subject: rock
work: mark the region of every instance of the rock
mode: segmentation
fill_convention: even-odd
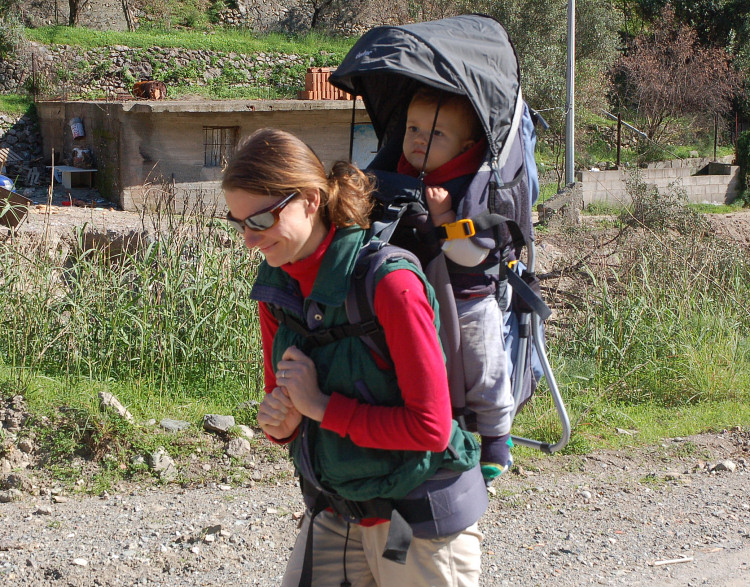
[[[134,420],[133,416],[119,401],[114,395],[108,392],[99,392],[98,395],[100,402],[100,409],[107,411],[113,411],[125,419],[129,422],[133,422]]]
[[[5,489],[15,489],[24,492],[30,492],[33,486],[32,482],[25,475],[17,473],[10,473],[0,476],[0,488]]]
[[[184,430],[190,427],[191,425],[188,421],[176,420],[165,418],[160,421],[159,423],[162,428],[168,431],[173,432]]]
[[[0,503],[9,503],[13,502],[18,501],[22,498],[22,493],[17,489],[10,489],[6,491],[0,491]]]
[[[72,560],[72,564],[79,566],[84,567],[88,566],[88,562],[86,559],[80,558],[76,558]]]
[[[34,514],[39,515],[51,515],[52,513],[52,509],[48,506],[39,506],[34,512]]]
[[[237,425],[236,427],[241,436],[251,441],[254,437],[254,431],[249,427],[245,425]]]
[[[149,465],[153,470],[159,474],[160,479],[167,481],[172,481],[177,477],[178,471],[174,461],[168,454],[163,447],[159,447],[155,452],[148,455],[148,459]]]
[[[736,469],[736,464],[730,460],[725,460],[718,463],[711,468],[711,471],[723,471],[734,472]]]
[[[225,451],[226,454],[233,458],[240,459],[251,452],[251,446],[249,441],[245,438],[239,437],[234,437],[227,444]]]
[[[34,448],[34,444],[30,438],[24,438],[19,441],[17,446],[21,452],[29,454],[33,452]]]
[[[227,431],[235,425],[235,420],[233,416],[229,416],[210,414],[204,416],[203,426],[206,431],[224,433],[229,432]]]

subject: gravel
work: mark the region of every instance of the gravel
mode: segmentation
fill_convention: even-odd
[[[664,442],[658,446],[618,451],[598,451],[585,456],[565,455],[523,457],[512,472],[498,481],[489,508],[479,524],[484,534],[482,585],[705,585],[750,585],[750,496],[748,492],[750,433],[737,429]],[[279,475],[280,465],[258,459],[261,480],[237,486],[212,482],[187,488],[171,484],[122,487],[121,491],[98,496],[70,494],[46,490],[35,496],[25,492],[19,501],[0,504],[0,583],[11,586],[87,585],[279,585],[303,509],[297,484],[291,475]],[[283,472],[290,472],[289,463],[282,463]]]

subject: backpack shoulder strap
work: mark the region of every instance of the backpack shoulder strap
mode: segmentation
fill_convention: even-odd
[[[391,365],[392,361],[382,326],[376,316],[374,308],[374,298],[377,273],[387,260],[404,259],[412,263],[417,267],[421,267],[418,259],[413,253],[379,240],[371,239],[360,251],[352,276],[352,282],[345,303],[348,320],[352,325],[359,324],[363,326],[363,331],[359,336],[369,348]]]

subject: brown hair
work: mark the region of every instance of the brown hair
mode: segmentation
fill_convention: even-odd
[[[373,204],[372,198],[373,182],[370,177],[349,162],[339,160],[333,164],[331,171],[327,174],[321,161],[310,147],[293,134],[279,129],[266,128],[255,131],[242,144],[223,173],[222,189],[241,189],[252,193],[280,198],[296,190],[318,189],[321,197],[321,209],[324,221],[339,227],[358,225],[364,228],[369,227],[369,217]]]
[[[439,103],[441,110],[446,107],[456,109],[462,115],[471,126],[471,131],[470,136],[472,140],[479,141],[484,135],[484,130],[469,99],[465,96],[441,90],[428,86],[420,86],[415,92],[412,97],[409,105],[416,104],[421,104],[429,106],[437,106]]]

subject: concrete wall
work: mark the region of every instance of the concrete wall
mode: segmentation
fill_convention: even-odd
[[[161,195],[168,184],[176,205],[200,200],[209,207],[216,204],[223,209],[223,203],[218,186],[221,168],[204,166],[204,127],[238,127],[241,138],[262,127],[275,127],[290,131],[309,144],[327,166],[337,159],[348,159],[352,107],[349,101],[314,101],[281,100],[277,101],[203,101],[37,102],[45,159],[51,161],[54,148],[57,164],[64,163],[71,157],[73,147],[90,148],[94,154],[97,170],[95,184],[101,194],[127,210],[136,210],[146,204],[155,204],[154,194]],[[83,120],[86,136],[74,140],[68,123],[75,116]],[[369,119],[362,104],[357,104],[356,123],[368,123]]]
[[[729,166],[729,175],[694,175],[710,163],[709,159],[696,159],[670,162],[663,162],[647,168],[638,170],[645,184],[654,184],[661,190],[666,189],[671,184],[675,182],[684,189],[690,202],[723,204],[732,202],[739,194],[739,166]],[[606,171],[586,171],[576,172],[577,180],[581,185],[584,207],[596,201],[619,205],[631,202],[625,186],[631,172],[625,169]]]

